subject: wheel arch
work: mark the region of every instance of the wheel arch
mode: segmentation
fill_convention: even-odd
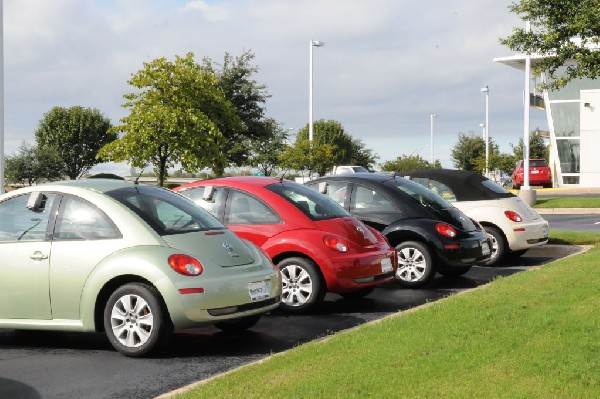
[[[103,320],[105,307],[108,300],[112,293],[121,286],[132,283],[141,283],[153,287],[158,294],[157,300],[159,301],[165,310],[165,315],[170,320],[170,313],[160,290],[148,280],[140,276],[127,274],[129,275],[124,275],[118,276],[106,282],[97,295],[94,306],[94,325],[97,332],[104,332],[104,324]]]

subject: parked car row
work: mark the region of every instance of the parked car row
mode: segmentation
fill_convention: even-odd
[[[95,179],[54,183],[20,189],[0,196],[0,328],[82,331],[104,331],[115,349],[128,356],[145,356],[160,347],[174,330],[212,324],[223,330],[248,329],[257,323],[262,315],[278,307],[290,313],[308,312],[320,303],[328,291],[356,300],[369,294],[377,286],[394,280],[404,287],[423,287],[438,273],[447,276],[464,275],[474,264],[495,264],[508,253],[518,255],[535,245],[543,245],[547,240],[547,223],[524,203],[492,182],[466,174],[431,174],[417,170],[403,177],[394,174],[354,172],[327,176],[302,184],[273,177],[236,177],[198,181],[169,190],[117,180]],[[487,196],[484,202],[476,196]]]
[[[459,170],[437,169],[425,169],[420,171],[404,172],[404,176],[436,192],[470,217],[479,222],[490,236],[492,241],[492,253],[490,259],[484,265],[492,266],[496,265],[504,259],[521,256],[530,248],[546,244],[548,240],[549,224],[537,212],[521,199],[497,184],[478,173]]]

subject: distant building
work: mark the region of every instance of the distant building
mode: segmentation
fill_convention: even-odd
[[[600,79],[580,79],[572,81],[559,90],[542,92],[543,103],[532,97],[532,105],[545,106],[549,129],[550,149],[550,157],[549,162],[552,169],[555,186],[575,185],[585,187],[600,187]],[[496,58],[494,61],[525,71],[525,56],[520,54],[515,56]],[[531,56],[532,66],[540,57]],[[542,82],[547,81],[548,76],[542,76]]]

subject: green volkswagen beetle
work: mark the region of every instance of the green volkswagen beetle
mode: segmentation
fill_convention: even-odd
[[[156,349],[170,337],[174,328],[189,328],[212,324],[224,330],[246,329],[256,324],[261,316],[280,305],[281,277],[268,258],[254,245],[240,239],[208,213],[185,198],[165,189],[116,180],[90,179],[40,185],[16,190],[0,196],[0,328],[19,329],[81,331],[105,331],[115,349],[127,356],[143,356]]]

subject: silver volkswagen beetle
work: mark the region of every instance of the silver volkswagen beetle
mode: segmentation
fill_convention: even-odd
[[[174,328],[188,328],[212,324],[224,330],[247,329],[257,323],[261,315],[279,306],[281,291],[281,277],[268,258],[254,245],[240,239],[208,213],[185,198],[165,189],[116,180],[91,179],[39,185],[16,190],[0,196],[0,328],[77,331],[105,331],[115,349],[127,356],[143,356],[158,348],[169,338]]]

